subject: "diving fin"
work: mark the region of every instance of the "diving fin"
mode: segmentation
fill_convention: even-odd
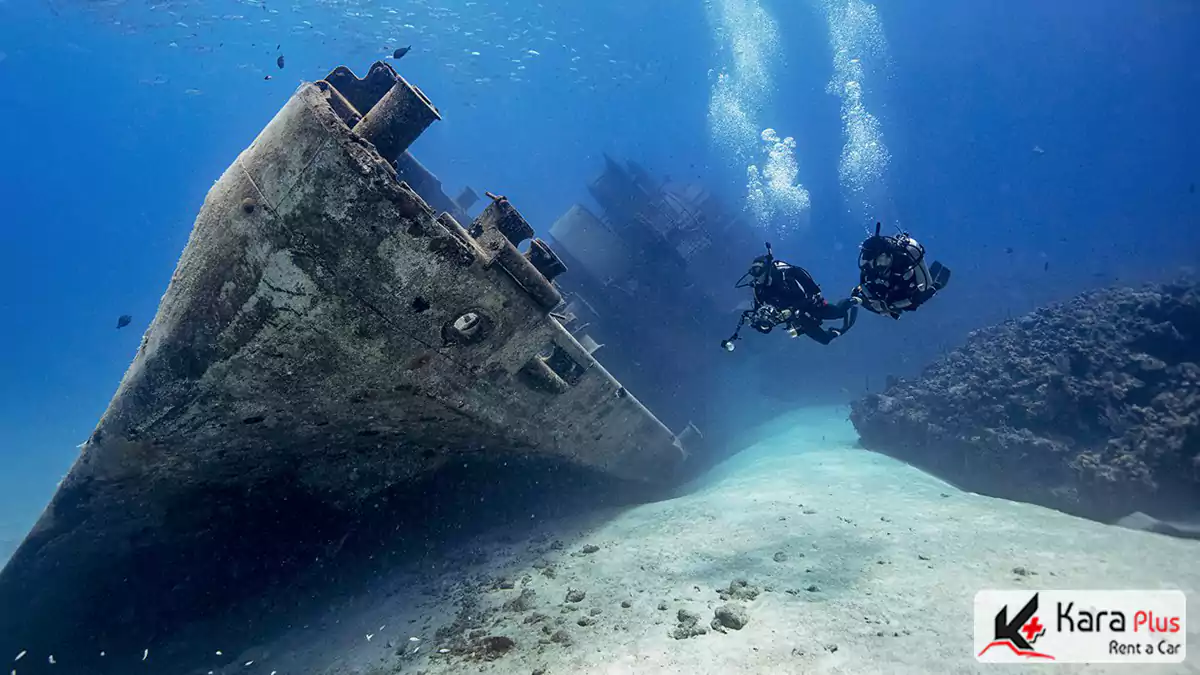
[[[951,276],[951,270],[939,262],[935,261],[930,267],[930,275],[932,279],[932,284],[934,288],[940,290],[946,286]]]

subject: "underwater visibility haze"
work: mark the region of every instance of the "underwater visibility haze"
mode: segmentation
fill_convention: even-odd
[[[1093,672],[1200,672],[1186,648],[1200,633],[1187,619],[1200,578],[1200,289],[1198,285],[1200,6],[1188,1],[952,2],[945,0],[612,0],[0,0],[0,176],[3,301],[0,316],[0,663],[15,673],[631,673],[986,673],[992,659]],[[1054,602],[1179,615],[1156,649],[1109,649],[1118,632],[1081,637],[1052,623]]]

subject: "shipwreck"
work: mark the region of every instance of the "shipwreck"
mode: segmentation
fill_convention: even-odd
[[[172,594],[204,594],[201,576],[227,567],[226,552],[239,546],[261,546],[262,528],[303,531],[305,517],[326,521],[376,507],[377,500],[450,462],[479,457],[539,457],[636,482],[670,481],[685,458],[685,443],[699,436],[691,425],[680,439],[594,358],[595,341],[576,338],[556,279],[567,266],[506,198],[494,194],[476,219],[465,221],[476,196],[469,190],[450,201],[433,182],[407,149],[440,114],[425,95],[382,62],[361,79],[344,67],[301,87],[210,190],[151,326],[112,400],[45,512],[0,575],[0,651],[60,649],[59,663],[71,670],[61,640],[112,645],[131,611],[190,606]],[[131,592],[145,599],[132,610],[122,609]],[[136,590],[138,578],[173,577]]]
[[[651,408],[674,428],[687,428],[691,422],[702,421],[709,439],[719,432],[709,421],[726,417],[726,411],[717,408],[728,401],[713,394],[727,389],[738,376],[730,360],[715,358],[714,337],[727,333],[746,297],[734,284],[746,265],[746,254],[762,248],[754,229],[725,207],[712,192],[693,182],[657,178],[635,161],[619,162],[605,155],[603,171],[586,187],[596,207],[573,203],[549,228],[549,239],[573,273],[562,281],[567,313],[587,327],[582,342],[595,350],[604,346],[605,361],[622,380],[644,396]],[[696,471],[716,457],[702,457],[700,462],[689,462]],[[727,445],[716,441],[708,449]]]

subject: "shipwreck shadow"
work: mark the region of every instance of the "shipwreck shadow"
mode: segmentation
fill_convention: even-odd
[[[22,609],[39,589],[6,589],[0,609],[0,648],[31,654],[23,674],[45,671],[48,655],[55,653],[58,671],[87,675],[125,674],[138,664],[151,646],[155,670],[182,669],[211,659],[217,643],[230,658],[291,628],[297,617],[312,614],[343,598],[359,593],[377,579],[405,565],[436,563],[446,552],[483,533],[502,529],[516,538],[538,529],[547,521],[604,518],[613,508],[665,498],[665,489],[619,481],[593,471],[540,459],[500,460],[465,457],[368,503],[353,513],[335,510],[284,483],[238,495],[195,494],[196,504],[215,503],[208,529],[190,536],[183,545],[166,548],[149,541],[133,549],[131,556],[111,559],[87,570],[87,588],[53,589],[64,601],[51,603],[55,609],[28,616]]]

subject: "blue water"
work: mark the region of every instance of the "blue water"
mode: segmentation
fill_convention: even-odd
[[[846,3],[733,0],[586,3],[483,0],[345,2],[0,0],[1,249],[0,417],[0,540],[18,538],[31,524],[102,413],[161,297],[207,189],[303,81],[318,79],[339,63],[361,72],[399,46],[414,48],[396,67],[429,95],[444,115],[412,149],[453,194],[464,184],[507,195],[540,232],[584,193],[605,152],[638,161],[660,175],[704,182],[740,212],[747,203],[747,166],[762,167],[761,142],[739,157],[710,114],[716,79],[756,49],[757,80],[742,88],[755,135],[768,127],[795,141],[796,178],[765,197],[773,215],[756,224],[782,258],[807,266],[832,295],[854,283],[854,250],[867,224],[877,217],[907,227],[955,271],[955,287],[914,321],[893,323],[865,316],[854,333],[828,350],[764,340],[756,347],[813,396],[839,398],[900,353],[895,371],[912,370],[969,330],[1090,286],[1169,275],[1196,261],[1200,137],[1194,125],[1200,90],[1200,8],[1188,0],[1067,2],[878,2],[862,43],[862,101],[889,159],[864,168],[877,179],[859,192],[838,174],[845,141],[842,98],[829,92],[836,74],[831,32],[852,28],[826,14]],[[741,19],[739,31],[715,34],[713,16],[723,11]],[[798,184],[811,205],[804,216],[791,217]],[[754,15],[773,26],[775,42],[761,40]],[[121,314],[133,315],[132,326],[115,329]],[[712,271],[734,281],[741,269]]]

